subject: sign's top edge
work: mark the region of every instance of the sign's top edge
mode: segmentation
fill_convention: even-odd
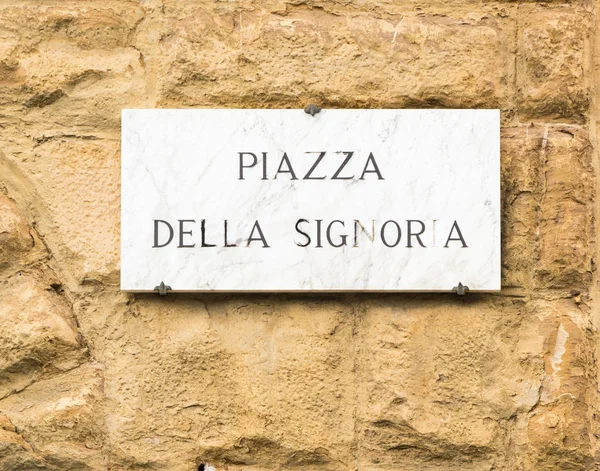
[[[132,111],[260,111],[264,112],[275,111],[300,111],[304,112],[304,110],[300,108],[123,108],[121,112]],[[500,112],[501,110],[497,108],[323,108],[322,111],[417,111],[421,112],[434,111],[492,111]]]

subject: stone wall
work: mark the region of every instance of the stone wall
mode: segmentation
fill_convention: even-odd
[[[592,1],[354,0],[209,1],[205,0],[0,0],[0,470],[147,470],[196,471],[206,463],[221,471],[291,470],[591,470],[600,467],[597,358],[600,353],[596,259],[597,65],[596,6]],[[501,294],[319,295],[130,295],[119,292],[120,109],[166,107],[301,108],[311,101],[330,108],[501,108],[502,114],[503,288]]]

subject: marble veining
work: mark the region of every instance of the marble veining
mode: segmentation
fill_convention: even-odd
[[[312,117],[301,110],[135,110],[122,111],[121,289],[128,291],[152,291],[162,280],[176,291],[449,291],[461,281],[473,291],[500,290],[500,129],[499,110],[324,110]]]

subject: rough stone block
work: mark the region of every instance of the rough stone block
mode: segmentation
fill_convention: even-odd
[[[531,126],[503,128],[501,135],[501,152],[502,180],[501,184],[502,206],[502,283],[503,287],[514,287],[527,288],[531,286],[536,253],[537,230],[536,225],[539,211],[543,173],[541,150],[543,141],[543,128]]]
[[[35,244],[35,240],[25,219],[14,202],[0,193],[0,270],[8,266],[13,264],[33,248]]]
[[[32,443],[38,455],[45,465],[42,469],[59,470],[75,469],[85,471],[106,469],[102,440],[104,434],[103,421],[99,419],[99,404],[102,397],[102,380],[100,368],[92,364],[85,364],[72,371],[35,384],[19,394],[8,397],[1,402],[0,408],[18,429],[21,435],[27,442]],[[37,469],[35,468],[17,468],[21,469]]]
[[[26,471],[40,469],[48,469],[48,471],[53,471],[57,468],[46,466],[48,465],[43,458],[33,451],[32,447],[18,434],[13,426],[11,429],[6,428],[0,429],[0,468],[4,471]],[[0,417],[8,421],[5,417]]]
[[[593,221],[594,179],[591,164],[591,148],[586,129],[578,126],[560,125],[532,126],[502,129],[502,185],[503,207],[502,217],[503,247],[503,286],[582,289],[590,284],[592,267],[592,252],[589,242],[594,236]]]
[[[80,341],[75,322],[67,305],[49,286],[45,286],[38,280],[27,274],[20,273],[1,283],[2,301],[0,305],[0,351],[4,352],[0,358],[0,398],[21,390],[44,376],[73,368],[85,359],[85,351]]]
[[[541,326],[540,330],[545,337],[544,348],[544,367],[545,373],[537,406],[531,412],[527,427],[527,453],[534,469],[547,470],[562,470],[593,469],[595,462],[593,444],[594,419],[590,416],[587,404],[597,394],[595,381],[586,374],[594,361],[593,351],[596,347],[596,341],[590,335],[589,324],[576,304],[569,300],[565,300],[546,307],[547,313]]]
[[[347,469],[351,462],[347,449],[353,438],[352,407],[353,396],[352,311],[345,302],[281,301],[257,298],[253,303],[234,299],[220,301],[214,298],[207,306],[194,300],[181,300],[174,311],[171,305],[149,300],[140,301],[138,317],[128,320],[122,331],[140,331],[141,326],[160,325],[160,319],[169,318],[169,330],[145,328],[142,338],[121,345],[122,351],[106,363],[105,388],[110,399],[110,439],[120,451],[113,461],[116,467],[128,461],[138,463],[146,461],[159,468],[186,471],[193,460],[207,461],[220,469],[226,465],[231,470],[302,466],[314,469]],[[147,443],[135,440],[140,434],[154,440],[150,451]],[[144,407],[140,410],[138,405],[143,397]]]
[[[52,253],[60,260],[77,267],[72,273],[78,283],[109,278],[115,283],[118,278],[119,255],[120,205],[119,200],[120,177],[119,142],[63,136],[47,140],[36,147],[34,151],[35,159],[23,163],[22,167],[31,171],[39,195],[49,216],[49,220],[40,221],[39,229],[42,234],[54,234],[45,240]]]
[[[536,268],[536,281],[539,286],[554,288],[586,289],[591,281],[593,266],[593,247],[590,241],[594,240],[593,205],[595,194],[592,164],[592,150],[586,131],[578,128],[564,127],[552,128],[543,144],[544,181],[542,189],[541,208],[539,223],[539,262]]]
[[[532,4],[521,7],[521,14],[524,19],[520,25],[519,30],[517,65],[518,109],[522,120],[537,118],[551,120],[584,121],[586,112],[591,102],[591,90],[585,77],[586,43],[590,40],[591,30],[591,19],[588,11],[582,6],[561,6],[551,7]]]
[[[503,460],[503,441],[506,436],[506,425],[513,416],[525,413],[536,403],[543,373],[542,352],[543,339],[538,335],[531,336],[525,333],[536,327],[527,315],[527,323],[520,319],[524,312],[523,303],[487,303],[482,301],[446,303],[442,309],[433,299],[405,299],[398,303],[389,299],[369,304],[360,327],[360,356],[358,400],[359,453],[361,468],[389,470],[398,469],[484,470]],[[533,370],[520,364],[520,355],[533,356],[537,365]],[[515,328],[523,331],[523,337],[507,334]]]
[[[96,132],[118,126],[121,108],[131,106],[135,97],[139,102],[144,94],[143,71],[143,58],[138,51],[128,45],[137,23],[142,19],[142,9],[122,2],[112,2],[104,7],[92,2],[65,2],[63,6],[7,5],[0,7],[0,27],[7,36],[0,49],[0,101],[5,111],[11,110],[21,114],[20,118],[28,123],[29,132],[50,132],[67,129],[72,133],[73,126],[81,126]]]
[[[470,12],[448,10],[441,15],[414,12],[409,6],[392,14],[336,14],[325,9],[294,8],[282,15],[259,7],[246,11],[224,10],[216,14],[206,5],[185,9],[180,2],[165,8],[165,16],[152,27],[162,32],[158,47],[160,59],[156,60],[158,101],[161,106],[210,106],[277,107],[303,106],[307,100],[316,100],[325,106],[340,107],[370,106],[383,107],[439,106],[444,107],[498,107],[510,99],[510,92],[506,85],[512,73],[511,44],[515,35],[515,22],[485,10]],[[147,47],[151,32],[141,31],[138,39],[141,50]]]

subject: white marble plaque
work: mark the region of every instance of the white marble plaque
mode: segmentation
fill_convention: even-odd
[[[500,290],[500,127],[499,110],[324,110],[313,117],[301,110],[164,110],[124,110],[122,114],[121,289],[128,291],[151,291],[162,281],[176,291],[449,291],[460,282],[472,291]]]

